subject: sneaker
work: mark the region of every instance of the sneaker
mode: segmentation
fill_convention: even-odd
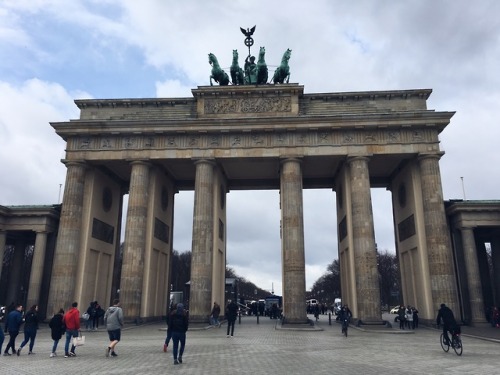
[[[31,351],[27,354],[30,355],[35,355],[35,353]]]
[[[16,353],[17,353],[17,356],[20,356],[21,350],[21,348],[19,348]]]
[[[56,353],[51,353],[50,356],[50,358],[56,357]]]
[[[2,355],[7,356],[11,356],[11,354],[7,352],[3,352],[5,353]]]
[[[178,362],[182,364],[183,363],[182,358],[183,357],[179,357],[178,360]]]
[[[112,358],[113,357],[117,357],[118,356],[113,350],[111,353]]]
[[[69,353],[65,353],[64,358],[68,358],[69,357]]]
[[[167,344],[164,344],[163,348],[163,352],[167,352],[167,348],[168,348]]]
[[[174,365],[178,365],[179,363],[177,359],[174,360]]]
[[[109,357],[109,356],[111,349],[112,348],[108,347],[105,349],[105,356],[108,357]]]
[[[69,356],[72,357],[76,357],[76,354],[73,352],[69,352]]]
[[[227,335],[227,338],[231,337],[229,336],[231,335]]]

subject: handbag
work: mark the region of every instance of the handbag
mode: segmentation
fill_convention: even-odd
[[[85,321],[89,320],[90,316],[87,312],[86,312],[82,314],[82,317]]]
[[[82,335],[74,337],[73,338],[72,343],[75,347],[78,346],[83,346],[85,343],[85,336],[80,336]]]

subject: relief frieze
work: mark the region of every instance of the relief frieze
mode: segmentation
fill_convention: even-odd
[[[230,99],[205,99],[204,104],[204,114],[218,114],[241,113],[258,113],[281,112],[291,112],[291,97],[271,97],[269,98],[252,98]]]

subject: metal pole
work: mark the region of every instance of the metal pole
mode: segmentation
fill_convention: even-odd
[[[466,197],[464,183],[464,177],[461,177],[462,186],[464,201],[466,200]]]

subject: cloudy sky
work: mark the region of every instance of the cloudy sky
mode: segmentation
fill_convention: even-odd
[[[500,2],[493,0],[408,0],[402,1],[378,0],[251,1],[229,0],[212,1],[200,0],[0,0],[0,205],[51,204],[61,201],[60,192],[64,190],[65,168],[60,162],[64,155],[65,145],[48,123],[78,118],[79,112],[73,101],[82,98],[123,98],[192,97],[190,89],[209,84],[210,69],[206,54],[214,52],[223,67],[231,65],[231,49],[239,49],[241,58],[247,51],[240,28],[256,26],[254,52],[260,46],[266,46],[266,62],[276,66],[286,48],[292,49],[290,82],[303,84],[305,93],[432,88],[428,108],[440,111],[457,111],[449,126],[440,134],[441,147],[446,153],[440,162],[445,199],[500,199],[499,149],[500,127]],[[281,261],[279,231],[279,200],[277,191],[251,192],[231,191],[228,196],[228,265],[262,288],[281,293]],[[306,266],[306,283],[308,290],[337,255],[335,194],[328,190],[304,191]],[[384,190],[372,189],[377,247],[394,252],[394,243],[390,194]],[[185,192],[176,197],[174,248],[182,252],[191,248],[193,193]]]

